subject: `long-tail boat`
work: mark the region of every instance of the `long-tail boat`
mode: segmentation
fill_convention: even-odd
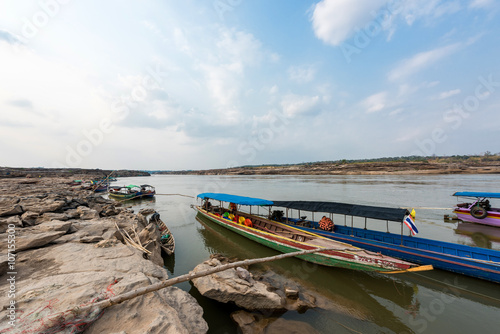
[[[154,187],[150,185],[143,185],[139,186],[135,185],[130,185],[126,186],[114,186],[109,188],[109,197],[114,199],[121,200],[128,200],[142,198],[150,198],[155,196],[156,192]]]
[[[252,214],[251,206],[273,205],[273,202],[262,199],[217,193],[203,193],[196,196],[206,202],[201,205],[196,206],[199,215],[249,239],[283,253],[288,253],[303,250],[326,249],[315,253],[296,256],[304,260],[321,265],[367,271],[376,271],[380,272],[418,270],[417,265],[387,256],[323,237],[317,234],[302,230]],[[241,211],[237,206],[250,206],[250,213]],[[220,205],[216,206],[211,204],[210,200],[220,200]],[[230,203],[229,207],[224,207],[223,202]],[[431,268],[422,268],[423,271]]]
[[[412,236],[404,235],[405,221],[411,213],[406,209],[370,206],[331,202],[303,201],[272,201],[273,205],[278,208],[285,208],[286,214],[281,210],[274,210],[272,216],[279,221],[305,231],[314,233],[330,239],[348,243],[363,248],[407,261],[424,265],[431,265],[436,268],[500,283],[500,251],[496,250],[451,243]],[[320,217],[324,214],[329,215],[332,220],[334,214],[343,215],[343,222],[336,221],[331,231],[322,230],[318,220],[313,217]],[[389,233],[389,223],[401,225],[401,233]],[[355,217],[364,218],[364,228],[354,227],[353,221]],[[367,229],[368,218],[371,224],[378,224],[377,230]],[[308,220],[306,216],[300,216],[305,211],[312,212],[312,219]],[[292,214],[289,210],[296,210],[298,218],[291,218]]]
[[[500,193],[480,192],[455,192],[453,196],[469,198],[474,198],[470,203],[461,203],[456,206],[453,212],[457,214],[458,219],[466,222],[470,222],[493,226],[500,227],[500,209],[492,207],[489,201],[489,199],[495,198],[496,199],[500,198]]]
[[[173,235],[167,226],[160,218],[159,213],[155,212],[150,218],[149,222],[156,224],[160,232],[161,236],[160,241],[160,245],[163,250],[168,256],[172,255],[175,251],[175,240]]]

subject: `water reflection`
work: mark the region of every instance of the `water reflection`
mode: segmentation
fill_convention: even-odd
[[[492,249],[492,242],[500,243],[500,228],[497,227],[465,222],[459,222],[455,230],[454,229],[455,233],[461,235],[468,236],[470,239],[469,245],[479,247]]]

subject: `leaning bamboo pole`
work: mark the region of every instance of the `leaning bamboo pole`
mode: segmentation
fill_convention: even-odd
[[[50,315],[44,318],[43,327],[38,329],[47,330],[59,325],[63,322],[67,323],[78,318],[85,317],[86,315],[102,311],[104,309],[145,294],[152,292],[180,283],[197,278],[209,275],[240,266],[247,266],[255,264],[274,261],[290,257],[293,257],[323,251],[332,250],[341,251],[352,250],[349,248],[344,249],[330,248],[317,248],[313,249],[300,251],[262,258],[244,260],[223,265],[197,272],[193,272],[147,286],[130,291],[117,296],[114,296],[99,302],[81,307],[74,307],[63,312]],[[422,267],[412,268],[407,270],[403,270],[389,273],[401,273],[422,270],[432,270],[432,266],[420,266]]]
[[[110,298],[94,304],[79,308],[75,308],[68,311],[73,312],[85,312],[97,307],[103,309],[111,306],[145,294],[159,290],[163,288],[197,278],[213,274],[222,271],[240,266],[247,266],[255,264],[274,261],[290,257],[293,257],[318,252],[331,250],[342,251],[353,250],[350,248],[341,249],[335,248],[316,248],[313,249],[288,253],[278,255],[264,258],[250,259],[234,262],[197,272],[193,272],[147,286],[116,296]],[[416,270],[407,269],[407,270],[396,271],[399,273]],[[424,266],[426,271],[432,269],[432,266]]]
[[[329,249],[321,248],[288,253],[269,257],[245,260],[222,265],[209,269],[197,272],[193,272],[137,289],[99,302],[81,307],[74,307],[63,312],[59,312],[45,317],[42,326],[44,328],[38,328],[38,330],[46,331],[54,327],[59,326],[63,323],[71,322],[72,320],[84,317],[89,314],[97,312],[109,307],[145,294],[152,292],[183,282],[240,266],[245,266],[260,263],[269,262],[291,257],[313,253],[326,250],[334,250],[334,248]]]

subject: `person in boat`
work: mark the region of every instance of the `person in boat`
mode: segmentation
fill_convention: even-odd
[[[207,210],[205,211],[210,211],[211,207],[212,207],[211,203],[208,199],[204,202],[203,207],[203,209]]]
[[[230,205],[230,209],[232,214],[236,215],[237,210],[237,206],[236,204],[231,202]]]

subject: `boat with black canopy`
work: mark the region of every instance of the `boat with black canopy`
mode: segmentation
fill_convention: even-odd
[[[420,264],[429,264],[437,268],[500,283],[500,251],[404,235],[404,226],[413,223],[411,235],[417,232],[411,213],[408,209],[380,207],[331,202],[307,201],[272,201],[274,207],[283,208],[286,212],[275,210],[269,216],[285,224],[338,241],[344,242],[393,257]],[[333,226],[327,231],[320,224],[320,220],[313,218],[324,215],[332,220]],[[401,224],[401,233],[389,233],[389,224]],[[354,226],[354,217],[361,218],[364,223],[364,228]],[[301,215],[306,211],[312,212],[312,219],[308,220],[306,216]],[[343,222],[334,219],[334,214],[343,216]],[[368,229],[368,223],[377,225],[377,230]],[[292,218],[292,210],[298,211],[297,218]],[[385,226],[386,232],[382,231]]]
[[[278,222],[267,219],[252,212],[252,206],[270,206],[275,203],[263,199],[216,193],[203,193],[196,196],[205,202],[196,206],[199,215],[203,218],[207,219],[249,239],[283,253],[288,253],[302,250],[325,249],[315,253],[299,255],[298,258],[321,265],[367,271],[390,272],[430,270],[430,267],[422,268],[409,262],[366,250],[352,245],[334,240]],[[249,206],[249,213],[241,210],[242,206]],[[214,205],[211,201],[219,201],[219,205]]]

